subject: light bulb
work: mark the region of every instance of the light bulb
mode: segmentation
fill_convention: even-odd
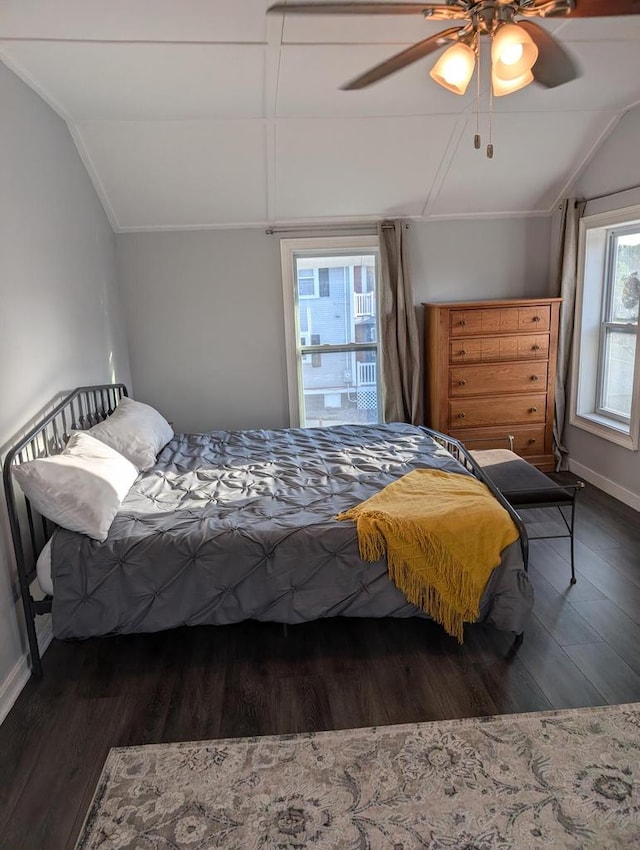
[[[504,24],[497,31],[493,38],[491,51],[492,63],[492,71],[503,81],[518,79],[532,70],[538,58],[538,48],[527,31],[516,24]]]
[[[462,57],[457,55],[450,58],[443,70],[443,77],[450,85],[460,85],[464,80],[467,73],[468,65],[467,61]]]
[[[500,61],[506,65],[512,65],[519,61],[523,54],[523,48],[521,43],[513,43],[505,46],[500,56]]]
[[[445,51],[431,70],[430,75],[434,80],[448,90],[460,95],[465,93],[474,71],[475,63],[475,53],[473,49],[462,42],[458,42],[450,47]]]

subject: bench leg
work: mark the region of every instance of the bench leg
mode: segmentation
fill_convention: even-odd
[[[576,494],[575,491],[571,505],[571,512],[570,521],[568,521],[562,510],[562,506],[558,506],[559,513],[562,518],[567,529],[570,540],[570,553],[571,573],[570,584],[574,585],[577,581],[575,573],[574,529],[575,523],[575,502]]]
[[[571,575],[570,584],[575,585],[577,580],[575,575],[574,542],[575,511],[575,503],[576,493],[574,492],[571,508],[571,517],[570,540],[571,562]]]

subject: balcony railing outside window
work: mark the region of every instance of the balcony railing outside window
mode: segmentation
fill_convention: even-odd
[[[376,373],[376,362],[357,362],[357,379],[356,386],[358,387],[376,385],[377,378]]]
[[[373,316],[375,315],[375,292],[367,292],[365,293],[354,293],[354,315],[356,318]]]

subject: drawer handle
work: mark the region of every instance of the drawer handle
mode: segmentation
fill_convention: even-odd
[[[534,316],[533,321],[537,323],[541,322],[542,320],[540,316]]]
[[[464,412],[460,412],[458,415],[458,418],[463,419],[467,416],[466,415]]]
[[[464,349],[459,352],[460,357],[461,356],[465,356],[467,352]]]
[[[539,380],[539,376],[537,375],[532,375],[531,378],[532,381],[537,381]]]
[[[538,407],[531,407],[529,410],[530,413],[536,413],[538,409],[536,408]]]
[[[540,349],[540,346],[538,344],[534,344],[532,347],[532,350],[536,351]]]
[[[528,444],[531,445],[536,443],[536,439],[535,438],[531,438],[528,440]]]
[[[460,326],[464,326],[466,325],[466,321],[464,320],[460,320],[459,324]]]
[[[467,381],[463,379],[458,382],[460,386],[465,386],[467,382]]]

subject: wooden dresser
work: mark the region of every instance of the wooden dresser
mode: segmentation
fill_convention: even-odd
[[[469,448],[507,447],[506,435],[514,435],[514,451],[544,471],[553,470],[552,440],[559,309],[562,298],[542,298],[536,299],[425,304],[425,327],[427,394],[427,424],[460,440]]]

